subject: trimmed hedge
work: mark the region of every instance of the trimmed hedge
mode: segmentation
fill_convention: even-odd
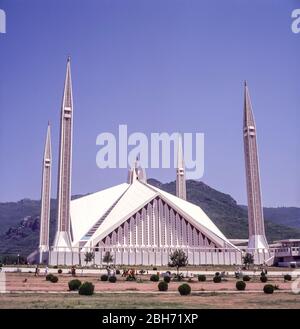
[[[264,293],[269,294],[273,294],[274,290],[274,286],[270,284],[266,284],[263,289]]]
[[[158,290],[161,291],[167,291],[168,289],[168,283],[164,281],[160,281],[162,282],[159,282],[158,286]]]
[[[244,275],[243,277],[243,281],[247,281],[246,282],[251,280],[251,277],[247,275]]]
[[[206,276],[204,275],[198,275],[198,281],[202,282],[206,281]]]
[[[110,281],[108,282],[115,283],[117,280],[116,276],[110,276],[108,280]]]
[[[150,281],[157,282],[159,281],[159,276],[157,274],[153,274],[152,276],[151,274]]]
[[[54,275],[50,273],[51,274],[47,274],[46,277],[46,281],[51,281],[51,279]]]
[[[213,282],[216,283],[220,283],[221,281],[221,276],[220,275],[216,275],[213,279]]]
[[[101,274],[100,280],[103,281],[108,281],[108,275],[104,274],[102,276]]]
[[[58,281],[58,277],[53,275],[50,279],[50,282],[55,283],[59,282]]]
[[[94,285],[90,282],[85,282],[80,286],[78,291],[80,295],[93,295],[94,291]]]
[[[76,279],[72,280],[68,282],[69,290],[71,291],[78,290],[81,285],[82,284],[80,280]]]
[[[179,290],[180,295],[189,295],[191,293],[191,289],[190,285],[186,284],[183,284],[178,287],[178,292]]]
[[[292,279],[291,275],[289,274],[285,274],[284,276],[284,280],[287,281],[291,281]]]
[[[58,269],[58,274],[62,274],[63,270],[62,272],[62,269]]]
[[[133,275],[129,275],[126,277],[126,281],[136,281],[136,277]]]
[[[164,276],[164,282],[169,283],[171,280],[170,276]]]
[[[240,291],[241,291],[245,290],[246,286],[246,283],[243,281],[237,281],[236,284],[236,289]]]
[[[266,277],[265,275],[260,277],[260,281],[264,283],[268,281],[267,275]]]

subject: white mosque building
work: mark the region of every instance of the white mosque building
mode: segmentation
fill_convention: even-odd
[[[75,265],[84,263],[85,252],[94,252],[94,264],[102,265],[103,255],[108,251],[112,254],[114,263],[128,265],[168,265],[170,253],[179,248],[184,250],[188,256],[189,264],[242,264],[243,250],[230,242],[199,206],[186,201],[186,192],[185,169],[181,138],[179,138],[178,146],[176,180],[176,196],[168,193],[147,183],[145,170],[140,167],[138,162],[130,169],[127,182],[71,201],[71,176],[73,120],[73,102],[70,58],[68,58],[61,112],[59,166],[58,174],[57,211],[57,230],[53,246],[49,246],[50,199],[52,158],[51,151],[50,126],[48,126],[43,165],[43,173],[41,203],[40,247],[35,255],[40,263],[47,262],[51,265]],[[245,85],[244,127],[245,159],[247,176],[249,219],[249,247],[256,252],[255,260],[258,264],[270,258],[264,231],[261,201],[255,126],[248,89]]]

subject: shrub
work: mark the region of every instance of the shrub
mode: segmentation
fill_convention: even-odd
[[[183,274],[181,273],[179,274],[175,274],[174,279],[178,281],[182,281],[183,277]]]
[[[133,275],[131,274],[126,277],[126,281],[136,281],[136,277]]]
[[[50,280],[53,284],[54,283],[58,282],[58,277],[53,275]]]
[[[108,275],[104,274],[102,276],[101,274],[100,280],[103,281],[108,281]]]
[[[243,289],[244,291],[246,287],[246,283],[243,281],[237,281],[236,284],[236,289],[242,291]]]
[[[284,276],[284,280],[287,281],[291,281],[292,279],[291,275],[289,274],[285,274]]]
[[[92,295],[94,292],[94,285],[90,282],[85,282],[79,287],[79,291],[78,291],[80,295]]]
[[[178,292],[179,290],[180,295],[189,295],[191,293],[191,289],[190,285],[186,284],[183,284],[178,287]]]
[[[159,276],[157,274],[153,274],[152,276],[151,274],[150,281],[156,282],[159,281]]]
[[[220,276],[220,272],[216,272],[215,275],[216,276]]]
[[[78,290],[81,285],[81,281],[77,279],[73,279],[75,280],[72,280],[68,282],[69,290],[71,291]]]
[[[221,276],[217,275],[213,278],[213,282],[216,283],[220,283],[221,281]]]
[[[170,276],[164,276],[164,282],[169,283],[171,280]]]
[[[280,290],[279,285],[274,285],[273,288],[274,286],[274,290]]]
[[[51,274],[47,274],[46,277],[46,281],[51,281],[51,279],[54,275],[50,273]]]
[[[204,275],[198,275],[198,281],[199,281],[203,282],[206,281],[206,276]]]
[[[264,283],[268,281],[267,276],[263,275],[265,276],[261,276],[260,279],[260,281]]]
[[[274,292],[274,288],[273,285],[270,284],[266,284],[263,289],[264,293],[268,294],[272,294]]]
[[[52,267],[55,269],[57,269],[59,267],[56,265]]]
[[[58,274],[62,274],[63,270],[62,272],[62,269],[58,269]]]
[[[160,281],[162,282],[159,282],[158,287],[159,291],[167,291],[168,289],[168,283],[164,281]]]
[[[157,271],[157,267],[153,267],[153,271]]]
[[[110,281],[108,282],[115,283],[117,280],[116,276],[110,276],[108,280]]]
[[[251,280],[250,276],[246,275],[243,276],[243,281],[250,281]]]
[[[144,274],[146,271],[142,269],[138,272],[141,274]]]
[[[116,275],[120,275],[120,270],[118,268],[116,271]]]

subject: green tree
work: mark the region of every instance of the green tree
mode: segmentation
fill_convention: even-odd
[[[94,252],[87,252],[85,253],[85,257],[84,261],[86,262],[86,267],[87,265],[87,264],[93,260],[95,256]]]
[[[249,253],[246,253],[243,257],[243,263],[249,270],[250,264],[251,266],[254,262],[254,258],[253,254]]]
[[[107,265],[108,267],[109,263],[113,262],[113,257],[110,252],[111,251],[107,251],[104,256],[103,258],[103,262],[108,264]]]
[[[175,251],[170,254],[170,259],[169,266],[172,267],[176,267],[177,271],[177,278],[179,275],[179,268],[187,266],[188,262],[188,258],[184,251],[180,249],[176,249]]]

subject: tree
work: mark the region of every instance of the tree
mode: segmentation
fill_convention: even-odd
[[[109,263],[113,262],[113,257],[110,252],[111,251],[107,251],[106,253],[105,251],[105,254],[103,258],[103,262],[107,263],[107,267],[109,264]]]
[[[95,256],[96,255],[92,252],[87,252],[85,253],[85,257],[84,261],[86,262],[86,267],[87,265],[87,264],[93,260]]]
[[[249,270],[250,265],[254,263],[254,259],[253,254],[249,253],[246,253],[244,257],[243,255],[243,263]]]
[[[170,254],[170,259],[169,266],[172,267],[176,267],[177,271],[177,278],[179,275],[179,268],[187,266],[188,262],[188,258],[184,252],[184,251],[180,249],[176,249],[175,251]]]

